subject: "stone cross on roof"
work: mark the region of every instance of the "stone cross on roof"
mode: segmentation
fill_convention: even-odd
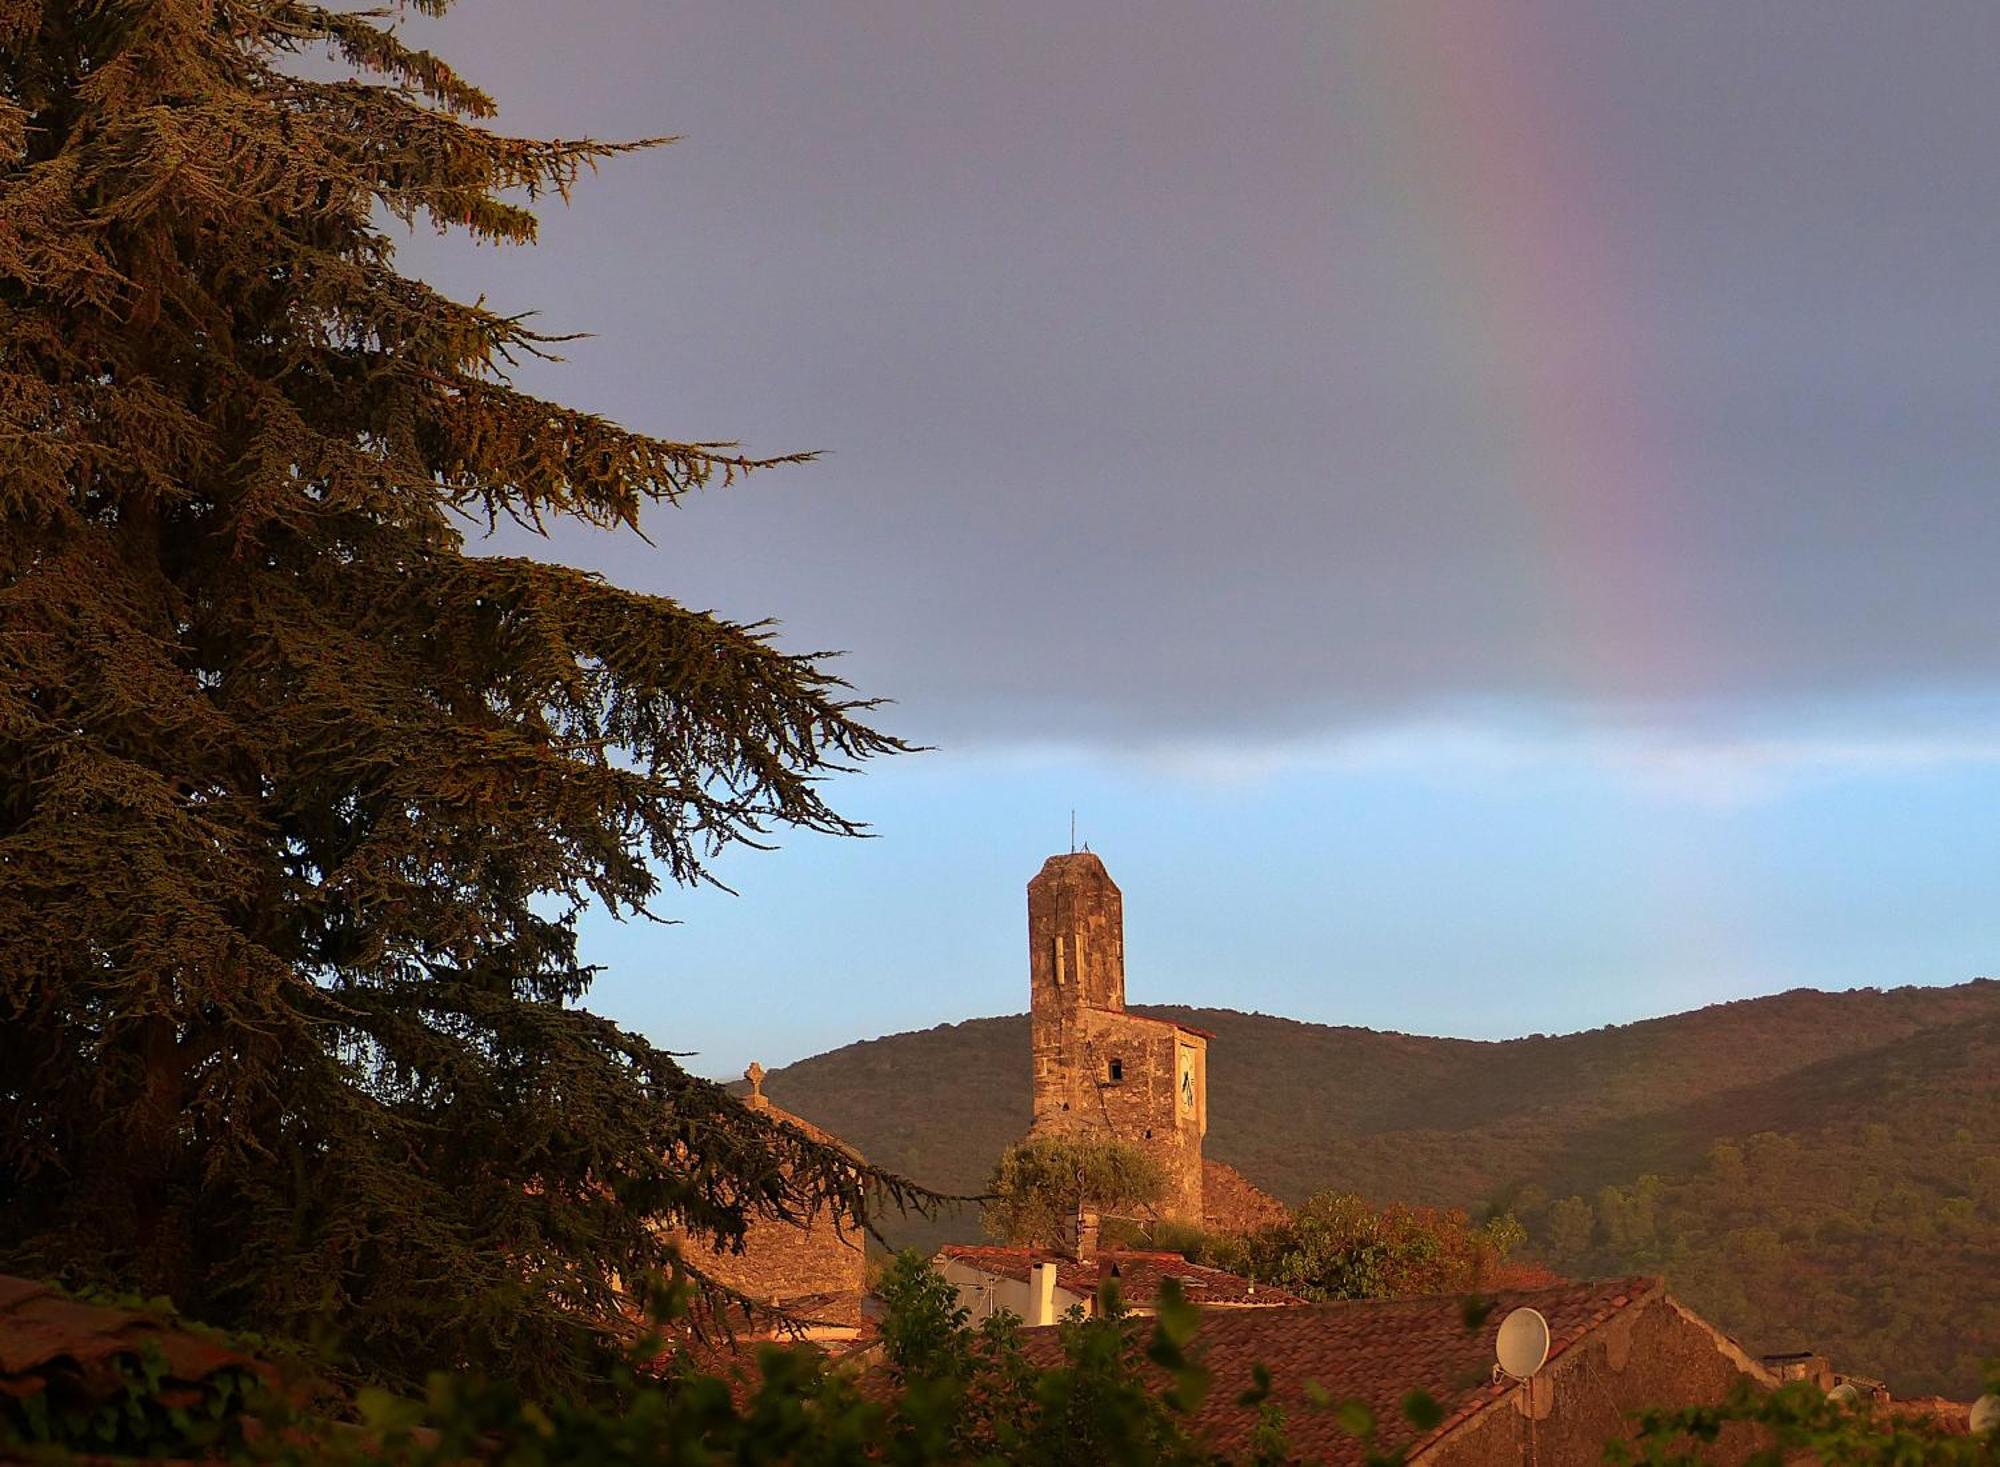
[[[763,1095],[762,1085],[767,1073],[759,1063],[753,1061],[744,1073],[744,1077],[751,1085],[751,1093],[745,1102],[752,1108],[761,1108],[769,1104],[768,1098]]]

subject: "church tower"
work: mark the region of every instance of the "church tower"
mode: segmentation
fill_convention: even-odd
[[[1176,1023],[1126,1013],[1122,895],[1097,855],[1087,852],[1051,856],[1027,886],[1035,1133],[1094,1131],[1142,1147],[1160,1158],[1170,1181],[1157,1213],[1197,1225],[1202,1219],[1202,1139],[1206,1129],[1206,1032]]]
[[[1044,1077],[1066,1079],[1059,1059],[1080,1031],[1080,1010],[1124,1011],[1123,921],[1122,894],[1096,854],[1084,852],[1050,857],[1028,886],[1031,1004],[1038,1119]]]

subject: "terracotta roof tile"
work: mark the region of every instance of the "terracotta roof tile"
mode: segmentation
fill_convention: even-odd
[[[1361,1464],[1365,1458],[1359,1442],[1342,1430],[1329,1412],[1313,1407],[1304,1393],[1308,1382],[1317,1382],[1337,1401],[1360,1398],[1382,1425],[1378,1448],[1412,1447],[1444,1435],[1513,1388],[1513,1382],[1493,1383],[1494,1343],[1501,1318],[1523,1304],[1538,1309],[1550,1324],[1552,1361],[1621,1309],[1653,1297],[1663,1289],[1658,1279],[1631,1278],[1488,1295],[1495,1307],[1477,1330],[1467,1331],[1458,1296],[1340,1302],[1270,1310],[1221,1310],[1204,1313],[1194,1344],[1215,1376],[1196,1423],[1215,1448],[1228,1453],[1244,1452],[1257,1422],[1257,1410],[1236,1405],[1237,1397],[1251,1386],[1253,1364],[1269,1366],[1293,1451],[1309,1458],[1337,1464]],[[1421,1438],[1401,1417],[1400,1402],[1415,1387],[1430,1393],[1447,1412],[1443,1424]],[[1030,1358],[1051,1359],[1059,1350],[1053,1329],[1025,1331]]]
[[[857,1149],[842,1139],[798,1115],[772,1102],[767,1095],[744,1096],[745,1104],[751,1109],[759,1111],[770,1118],[799,1131],[812,1141],[839,1150],[857,1161],[865,1163],[866,1159]]]
[[[158,1316],[128,1309],[92,1305],[71,1300],[44,1284],[0,1275],[0,1389],[17,1396],[36,1394],[61,1377],[94,1395],[116,1384],[121,1362],[138,1360],[155,1347],[165,1360],[170,1380],[193,1385],[228,1367],[263,1369],[257,1361]]]
[[[48,1285],[31,1280],[0,1274],[0,1314],[8,1311],[21,1301],[39,1295],[54,1292]]]

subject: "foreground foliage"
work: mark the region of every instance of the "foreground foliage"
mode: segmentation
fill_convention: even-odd
[[[896,749],[817,662],[778,651],[766,634],[554,564],[465,552],[465,530],[500,522],[635,528],[643,509],[760,466],[725,444],[663,441],[513,389],[506,369],[548,344],[520,319],[452,300],[398,271],[381,221],[427,221],[503,245],[533,239],[531,204],[620,147],[496,135],[489,98],[397,35],[393,15],[286,0],[0,3],[0,959],[0,1267],[163,1292],[200,1317],[294,1333],[330,1323],[360,1369],[408,1382],[439,1366],[478,1366],[551,1390],[595,1380],[613,1281],[664,1263],[653,1218],[728,1243],[751,1211],[865,1210],[862,1184],[900,1185],[749,1112],[647,1041],[573,1006],[590,984],[573,923],[586,903],[643,914],[666,878],[695,883],[718,850],[777,826],[852,832],[819,794],[824,771]],[[354,74],[334,81],[298,60],[322,51]]]
[[[1190,1430],[1191,1417],[1212,1387],[1198,1335],[1199,1313],[1169,1285],[1155,1320],[1126,1316],[1112,1288],[1091,1318],[1073,1310],[1049,1348],[1027,1349],[1019,1321],[1002,1313],[972,1329],[951,1285],[905,1252],[882,1279],[886,1310],[880,1348],[865,1364],[837,1364],[812,1347],[767,1344],[721,1375],[686,1364],[661,1369],[661,1341],[681,1337],[687,1293],[671,1288],[658,1294],[661,1327],[612,1370],[607,1400],[549,1399],[479,1375],[436,1373],[421,1400],[371,1388],[360,1393],[353,1421],[332,1423],[297,1369],[268,1380],[242,1370],[219,1373],[194,1392],[165,1390],[149,1362],[126,1369],[125,1392],[84,1411],[0,1396],[0,1446],[55,1463],[95,1454],[174,1456],[266,1464],[387,1463],[426,1467],[492,1462],[534,1467],[740,1462],[819,1464],[903,1463],[1150,1464],[1267,1464],[1294,1460],[1267,1371],[1237,1401],[1260,1412],[1250,1452],[1236,1460],[1216,1455]],[[1727,1422],[1758,1423],[1777,1450],[1809,1450],[1834,1467],[2000,1462],[2000,1440],[1948,1436],[1927,1421],[1891,1419],[1837,1403],[1802,1383],[1768,1395],[1745,1389],[1722,1406],[1646,1414],[1635,1442],[1610,1445],[1608,1461],[1694,1467]],[[1307,1408],[1329,1413],[1371,1467],[1397,1467],[1408,1453],[1381,1440],[1431,1430],[1444,1409],[1420,1390],[1408,1393],[1394,1434],[1362,1404],[1307,1384]],[[1468,1328],[1483,1314],[1469,1299]]]
[[[1697,1467],[1710,1460],[1703,1452],[1731,1422],[1748,1422],[1763,1428],[1770,1446],[1746,1467],[1781,1467],[1804,1459],[1825,1467],[1965,1467],[2000,1462],[2000,1433],[1989,1432],[1978,1438],[1947,1434],[1929,1419],[1840,1402],[1802,1380],[1765,1394],[1742,1384],[1724,1405],[1644,1413],[1635,1443],[1610,1443],[1605,1459],[1614,1464],[1644,1464],[1648,1467]]]

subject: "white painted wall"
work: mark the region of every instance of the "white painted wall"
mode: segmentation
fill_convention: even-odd
[[[971,1322],[975,1325],[993,1314],[1003,1311],[1011,1312],[1028,1324],[1036,1323],[1034,1284],[988,1272],[962,1259],[933,1259],[933,1267],[958,1289],[959,1304],[969,1311]],[[1058,1287],[1052,1290],[1053,1319],[1060,1319],[1072,1307],[1081,1305],[1088,1314],[1093,1304],[1092,1298]]]

